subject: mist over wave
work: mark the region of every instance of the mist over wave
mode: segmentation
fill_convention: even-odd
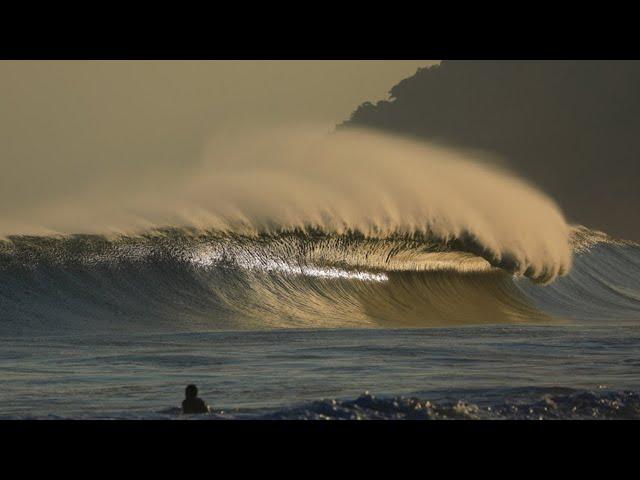
[[[15,218],[5,218],[0,225],[0,234],[96,234],[127,235],[138,234],[161,228],[195,227],[203,230],[248,235],[277,234],[298,231],[334,235],[355,234],[371,238],[414,237],[457,246],[459,250],[472,253],[509,272],[547,282],[568,271],[571,261],[568,228],[561,213],[550,199],[524,182],[506,173],[476,162],[474,156],[366,131],[353,131],[330,134],[311,126],[226,134],[212,139],[199,168],[191,171],[155,172],[133,192],[117,185],[104,184],[70,194],[68,199],[56,201],[35,209],[16,209]]]

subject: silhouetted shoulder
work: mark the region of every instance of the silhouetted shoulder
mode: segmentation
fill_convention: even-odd
[[[183,414],[197,414],[208,413],[209,409],[206,403],[202,399],[198,398],[187,398],[182,402]]]

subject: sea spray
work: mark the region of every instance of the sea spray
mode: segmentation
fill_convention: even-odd
[[[139,190],[129,191],[118,185],[106,183],[69,194],[68,198],[26,210],[16,209],[15,218],[4,218],[0,224],[0,233],[6,236],[20,234],[81,234],[138,235],[160,229],[189,227],[207,231],[253,236],[303,232],[327,236],[356,235],[374,239],[401,238],[445,244],[454,249],[473,254],[506,271],[545,283],[569,271],[571,261],[568,228],[561,212],[551,200],[528,184],[503,171],[482,163],[472,155],[367,131],[351,131],[328,134],[323,130],[311,127],[288,128],[229,133],[212,138],[198,168],[186,171],[154,172],[155,182],[141,182]]]

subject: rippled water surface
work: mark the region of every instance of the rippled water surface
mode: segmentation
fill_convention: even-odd
[[[539,326],[491,326],[436,329],[340,330],[297,330],[191,333],[144,335],[90,335],[8,338],[0,339],[0,415],[4,418],[181,418],[178,409],[186,383],[197,383],[202,397],[214,407],[216,418],[640,418],[640,327],[632,325],[596,326],[574,324]]]

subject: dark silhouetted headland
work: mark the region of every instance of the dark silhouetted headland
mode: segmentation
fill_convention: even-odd
[[[611,234],[637,240],[640,236],[636,213],[640,198],[638,183],[640,176],[640,61],[444,61],[441,65],[423,69],[392,87],[389,101],[362,104],[342,126],[366,126],[438,142],[451,146],[484,150],[503,157],[510,168],[552,195],[564,210],[569,220],[604,230]]]

